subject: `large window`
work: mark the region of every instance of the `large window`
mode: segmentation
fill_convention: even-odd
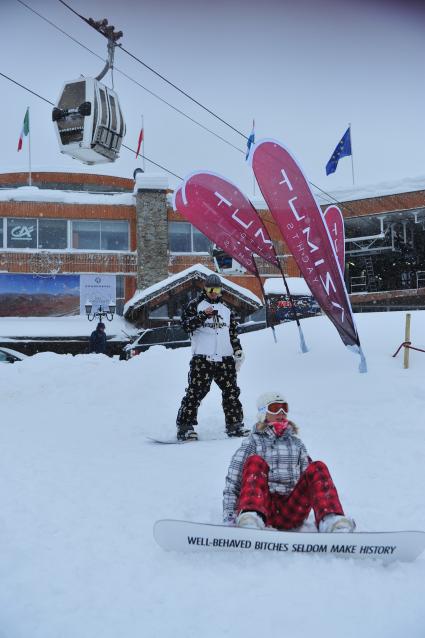
[[[101,221],[101,250],[127,251],[129,247],[128,226],[128,221]]]
[[[38,247],[42,249],[67,249],[67,226],[68,224],[66,220],[50,219],[40,219],[38,222]]]
[[[196,253],[209,252],[210,242],[207,237],[187,222],[169,222],[169,247],[171,252]]]
[[[71,247],[75,249],[88,250],[100,250],[100,222],[96,221],[72,221],[72,243]]]
[[[107,250],[124,251],[128,250],[129,242],[129,229],[127,221],[72,221],[72,248],[82,250]]]

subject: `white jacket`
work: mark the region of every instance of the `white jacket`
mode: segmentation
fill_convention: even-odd
[[[211,305],[217,313],[208,317],[202,326],[198,328],[193,332],[191,341],[193,355],[206,355],[212,360],[221,361],[223,356],[233,356],[234,350],[230,338],[230,330],[231,312],[229,308],[221,302],[212,304],[207,300],[203,298],[197,306],[197,313],[204,311]]]

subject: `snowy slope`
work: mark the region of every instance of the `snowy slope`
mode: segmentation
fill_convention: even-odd
[[[0,637],[10,638],[198,638],[274,636],[332,638],[422,638],[425,634],[424,586],[425,553],[413,564],[394,564],[385,568],[378,562],[308,556],[216,554],[199,556],[163,552],[152,540],[152,524],[158,518],[173,517],[212,522],[221,520],[221,492],[229,459],[241,442],[226,439],[179,446],[154,446],[144,438],[149,433],[173,434],[176,410],[185,387],[190,349],[169,351],[157,346],[127,363],[99,355],[63,356],[45,353],[13,365],[0,365],[1,424],[0,503]],[[267,389],[280,389],[288,398],[291,414],[312,457],[328,462],[347,513],[355,517],[360,530],[425,529],[424,484],[422,471],[425,463],[425,353],[411,352],[411,369],[403,370],[401,353],[396,360],[390,357],[404,338],[404,312],[355,315],[370,372],[358,374],[358,358],[345,349],[332,325],[323,316],[302,321],[310,353],[300,355],[297,328],[290,323],[278,328],[276,345],[269,330],[241,336],[247,357],[239,377],[247,423],[254,422],[256,396]],[[215,388],[201,405],[199,432],[209,438],[224,429],[219,394]],[[425,348],[425,312],[412,313],[412,344]]]

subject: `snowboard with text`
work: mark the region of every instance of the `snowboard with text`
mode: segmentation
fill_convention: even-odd
[[[415,560],[425,549],[425,532],[419,531],[362,532],[346,533],[287,532],[268,529],[262,530],[167,519],[155,522],[153,533],[156,541],[164,550],[186,551],[236,551],[248,553],[272,553],[280,557],[297,554],[310,554],[324,556],[348,557],[358,559],[377,559],[383,562],[401,561],[406,562]]]

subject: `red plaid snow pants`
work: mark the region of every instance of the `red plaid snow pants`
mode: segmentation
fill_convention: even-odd
[[[263,515],[267,525],[275,528],[288,530],[301,526],[313,508],[317,527],[324,516],[328,514],[344,514],[336,489],[326,465],[320,461],[311,462],[289,495],[281,495],[277,493],[270,493],[268,482],[269,467],[266,461],[258,455],[252,455],[246,461],[243,469],[241,490],[237,506],[237,513],[244,511],[256,511]]]

